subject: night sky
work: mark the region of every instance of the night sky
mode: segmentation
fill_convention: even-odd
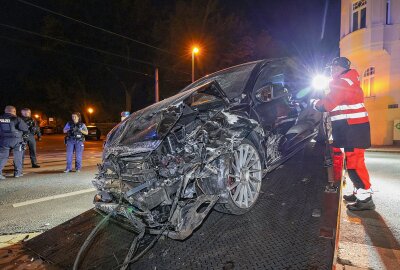
[[[278,42],[284,47],[289,56],[295,55],[320,67],[339,54],[340,1],[334,0],[309,0],[305,1],[293,0],[248,0],[244,1],[218,0],[219,8],[226,12],[240,15],[251,27],[255,32],[266,31]],[[22,83],[26,74],[40,74],[40,66],[47,63],[52,64],[64,55],[45,56],[38,48],[43,47],[46,41],[40,38],[24,33],[19,32],[0,25],[0,106],[3,107],[8,104],[13,104],[35,108],[46,113],[46,94],[37,89],[35,94],[26,90],[26,83]],[[25,4],[11,0],[3,2],[0,11],[0,24],[6,24],[37,32],[43,31],[43,20],[49,14]],[[100,80],[92,79],[86,81],[88,88],[99,88],[94,92],[98,97],[98,106],[110,111],[115,115],[123,109],[124,99],[122,95],[118,98],[114,96],[114,107],[104,107],[102,104],[111,97],[108,89],[112,88],[115,82],[105,76]],[[81,64],[91,70],[95,68],[97,62],[104,62],[100,56],[89,58],[86,51],[63,44],[58,47],[62,52],[88,59],[93,62],[87,61]],[[49,1],[27,0],[27,1],[79,19],[71,10],[61,10],[58,1]],[[102,48],[108,37],[106,33],[96,32],[92,43],[90,37],[84,42],[92,47]],[[176,1],[160,1],[152,0],[152,10],[156,15],[158,11],[172,9]],[[133,111],[151,103],[152,97],[138,94],[133,105]],[[129,68],[146,74],[152,70],[143,65],[130,63]],[[101,17],[104,11],[83,7],[86,13],[95,18],[97,13]],[[143,89],[151,87],[152,79],[136,74],[138,79],[144,82]],[[148,61],[156,57],[148,47],[149,52],[135,57]],[[166,63],[169,67],[182,60],[169,57]],[[62,27],[66,27],[72,23],[67,20],[54,17],[60,20]],[[107,17],[100,19],[101,26],[107,28]],[[147,42],[153,44],[162,43],[162,40],[154,41],[144,36]],[[178,77],[185,81],[189,75],[181,73]],[[324,15],[326,6],[327,10],[324,26]],[[76,25],[77,33],[82,26]],[[72,36],[68,36],[69,40],[74,40]],[[76,56],[74,61],[81,61]],[[89,22],[97,26],[97,22]],[[123,64],[115,62],[119,67]],[[67,111],[59,115],[67,115]],[[54,114],[54,109],[49,112]],[[60,2],[69,2],[65,0]]]
[[[340,1],[334,0],[309,0],[305,1],[291,0],[274,0],[270,1],[264,0],[236,1],[225,0],[227,6],[231,5],[230,8],[243,12],[255,27],[268,29],[273,36],[287,44],[294,50],[307,51],[316,50],[326,55],[339,53],[338,47],[340,28]],[[324,12],[326,4],[328,5],[324,34],[321,36],[323,25]]]

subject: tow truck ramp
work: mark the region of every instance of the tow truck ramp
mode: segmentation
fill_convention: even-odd
[[[202,225],[187,239],[183,241],[172,240],[163,236],[136,262],[129,265],[128,269],[307,269],[333,269],[337,244],[338,221],[340,190],[329,190],[327,169],[324,165],[325,145],[310,143],[306,148],[298,153],[286,163],[267,175],[263,183],[262,192],[256,205],[245,215],[235,216],[212,211]],[[89,234],[103,218],[103,215],[92,209],[26,242],[13,260],[10,251],[4,264],[4,251],[0,256],[0,268],[18,264],[21,268],[21,258],[41,257],[43,269],[72,269],[77,255],[82,245]],[[124,224],[110,219],[98,233],[82,255],[78,269],[119,269],[125,258],[132,242],[137,234]],[[138,253],[154,240],[154,236],[146,235],[139,247]]]

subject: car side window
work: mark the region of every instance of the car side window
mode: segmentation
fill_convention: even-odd
[[[284,76],[282,71],[280,67],[274,66],[268,66],[261,70],[261,71],[258,76],[253,89],[253,94],[255,97],[255,93],[260,89],[270,84],[277,85],[283,85]]]

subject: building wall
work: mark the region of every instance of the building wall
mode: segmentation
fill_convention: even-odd
[[[389,145],[393,143],[393,121],[400,118],[400,108],[388,108],[389,105],[400,104],[400,0],[391,0],[391,25],[386,24],[386,0],[367,0],[366,11],[366,28],[360,29],[352,32],[351,26],[352,12],[352,4],[358,1],[350,0],[342,0],[341,15],[340,51],[342,56],[348,57],[352,63],[352,67],[358,70],[361,80],[365,70],[370,67],[375,67],[374,88],[374,95],[365,99],[365,104],[369,113],[371,125],[371,134],[372,144],[377,145]]]

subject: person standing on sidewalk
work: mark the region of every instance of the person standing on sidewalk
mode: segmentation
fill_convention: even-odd
[[[65,173],[72,171],[72,164],[73,154],[75,150],[75,171],[80,172],[82,165],[82,156],[84,148],[84,143],[85,137],[83,136],[88,134],[87,128],[85,124],[81,122],[81,116],[79,112],[73,112],[72,115],[72,121],[68,121],[63,130],[63,132],[67,134],[65,138],[66,147],[67,153],[67,164],[66,168]]]
[[[16,115],[16,108],[13,106],[6,106],[4,114],[0,116],[0,179],[5,179],[2,173],[2,171],[8,160],[11,149],[13,151],[14,163],[14,177],[20,177],[24,174],[22,173],[23,165],[22,167],[23,145],[23,134],[28,132],[28,127],[24,121]]]
[[[32,166],[32,168],[39,168],[41,167],[37,164],[36,149],[36,144],[35,135],[37,135],[39,141],[41,139],[41,135],[39,126],[38,125],[35,120],[31,117],[31,111],[29,108],[25,108],[21,110],[21,112],[22,118],[29,128],[29,131],[25,139],[29,149],[29,153]],[[24,159],[24,154],[23,156],[23,161]]]
[[[351,62],[345,57],[334,58],[331,64],[331,70],[332,80],[329,85],[330,91],[325,98],[318,100],[311,100],[311,106],[316,110],[322,112],[329,112],[332,125],[332,129],[334,160],[334,171],[342,170],[343,158],[342,148],[344,151],[346,162],[346,168],[350,178],[354,186],[353,194],[342,196],[346,201],[353,203],[347,205],[347,209],[355,211],[376,209],[372,197],[372,192],[369,174],[365,164],[365,160],[364,156],[365,150],[371,146],[370,131],[370,125],[367,111],[364,105],[364,95],[360,86],[359,75],[357,71],[350,68]],[[340,159],[342,161],[336,162]]]

